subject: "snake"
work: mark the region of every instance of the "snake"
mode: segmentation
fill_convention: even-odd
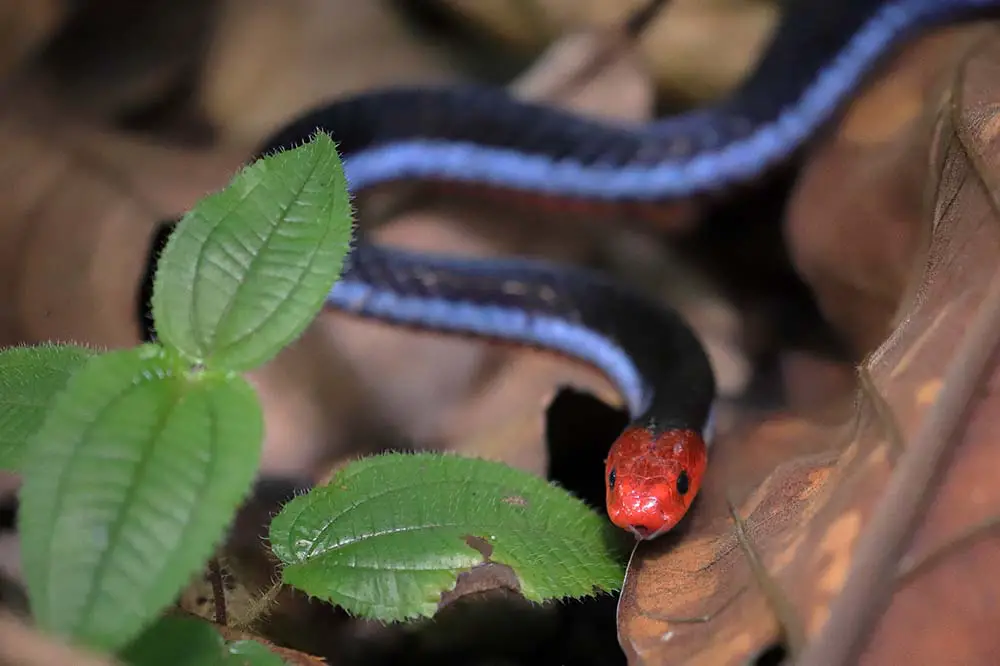
[[[731,92],[717,102],[643,124],[614,124],[517,97],[500,87],[479,84],[398,86],[319,103],[274,132],[256,153],[259,157],[299,145],[321,129],[336,140],[352,195],[382,184],[413,181],[522,196],[551,210],[622,210],[713,194],[757,178],[796,155],[827,126],[872,73],[877,64],[904,41],[933,26],[979,17],[1000,7],[998,0],[791,0],[753,68]],[[589,364],[609,378],[621,393],[630,415],[628,424],[610,446],[604,465],[605,502],[609,521],[641,541],[654,539],[672,530],[686,516],[703,483],[715,430],[717,391],[713,367],[698,336],[676,311],[594,270],[523,257],[471,258],[415,251],[375,243],[358,230],[341,276],[325,299],[332,310],[395,325],[546,350]]]

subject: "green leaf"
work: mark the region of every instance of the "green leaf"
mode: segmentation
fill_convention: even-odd
[[[623,552],[613,544],[621,543],[610,523],[564,490],[537,477],[496,462],[436,454],[389,454],[362,459],[342,469],[327,485],[289,501],[271,523],[270,538],[273,551],[284,564],[283,581],[308,593],[339,605],[349,612],[388,622],[434,615],[441,593],[454,587],[457,574],[487,560],[511,566],[520,581],[521,594],[533,602],[568,596],[583,596],[620,587],[624,575]]]
[[[350,245],[352,212],[347,185],[335,144],[326,133],[318,133],[309,144],[261,159],[238,174],[227,188],[202,200],[181,220],[165,247],[155,278],[152,302],[155,325],[161,344],[174,348],[194,362],[221,369],[246,371],[266,362],[302,333],[320,310],[326,296],[340,273]]]
[[[167,615],[162,617],[122,651],[120,659],[131,666],[283,666],[287,664],[280,656],[258,641],[252,640],[241,640],[226,642],[215,626],[201,619],[176,615]]]
[[[252,640],[242,640],[228,643],[229,659],[225,661],[226,666],[285,666],[286,662],[276,653],[260,642]]]
[[[262,414],[254,391],[240,376],[190,371],[180,358],[152,344],[95,357],[72,376],[38,432],[31,438],[23,466],[20,522],[23,568],[33,615],[41,628],[99,649],[114,650],[131,640],[168,604],[206,561],[251,483],[257,468],[263,431]]]
[[[73,372],[93,355],[93,351],[83,347],[71,345],[43,344],[36,346],[21,346],[9,348],[0,352],[0,469],[17,470],[28,438],[37,431],[54,396],[62,389]]]
[[[132,666],[218,666],[229,663],[226,657],[226,648],[224,639],[212,625],[202,620],[190,617],[168,615],[161,618],[126,648],[121,655],[123,661]]]

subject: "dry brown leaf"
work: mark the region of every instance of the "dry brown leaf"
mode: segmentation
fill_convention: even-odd
[[[437,83],[455,80],[458,76],[440,47],[412,32],[388,3],[345,0],[230,0],[221,3],[217,30],[206,59],[200,85],[201,106],[225,142],[253,146],[291,116],[326,99],[395,84]]]
[[[640,53],[651,69],[657,87],[690,104],[704,103],[717,98],[742,80],[761,52],[775,25],[779,11],[779,3],[744,0],[674,0],[654,21],[643,36],[640,46]],[[649,0],[594,0],[588,3],[577,0],[440,0],[441,4],[518,50],[541,49],[558,35],[579,30],[584,26],[611,28]]]
[[[986,26],[942,31],[909,47],[852,106],[845,120],[809,163],[789,220],[791,249],[823,302],[860,351],[875,349],[860,367],[856,405],[842,419],[829,412],[824,423],[808,415],[774,417],[748,432],[731,432],[719,442],[702,496],[685,533],[638,549],[619,606],[619,638],[632,663],[743,664],[784,637],[793,651],[845,618],[864,617],[861,609],[836,606],[860,543],[880,545],[870,522],[897,470],[921,453],[914,442],[938,396],[951,389],[941,383],[995,279],[1000,239],[996,82],[1000,69],[1000,34]],[[995,612],[1000,586],[994,574],[1000,562],[999,536],[984,529],[947,551],[940,549],[1000,514],[1000,491],[994,481],[998,463],[996,359],[992,358],[987,385],[980,388],[942,468],[940,485],[922,483],[916,490],[932,493],[930,509],[923,515],[901,566],[911,572],[899,582],[867,645],[861,664],[994,664],[1000,651]],[[747,526],[749,544],[741,544],[724,500],[731,493]],[[890,583],[897,563],[890,560],[884,583]],[[752,553],[761,559],[763,575],[752,566]],[[705,622],[681,621],[707,615]]]
[[[927,241],[927,226],[914,222],[926,213],[928,175],[936,166],[927,161],[928,150],[935,139],[932,129],[955,72],[956,60],[962,57],[971,38],[983,28],[967,27],[939,30],[909,47],[877,85],[851,105],[834,139],[812,155],[789,206],[787,236],[794,264],[813,289],[823,313],[861,353],[875,347],[891,332],[900,298],[912,276],[914,258]],[[851,242],[865,237],[866,243]]]
[[[114,666],[120,662],[92,654],[79,649],[75,649],[40,634],[18,619],[4,611],[0,611],[0,666],[63,666],[70,664],[77,666]]]
[[[0,82],[16,71],[21,63],[35,53],[61,24],[67,16],[69,3],[64,0],[8,0],[0,4]]]
[[[212,30],[217,0],[148,0],[139,4],[128,0],[90,0],[69,4],[68,16],[27,75],[47,82],[55,95],[77,113],[84,112],[100,118],[123,116],[157,105],[178,94],[196,73],[199,59]]]
[[[139,333],[136,318],[136,292],[154,223],[189,208],[205,192],[222,186],[240,161],[232,155],[185,152],[171,147],[145,144],[74,120],[53,106],[49,100],[26,93],[9,97],[0,116],[0,201],[4,202],[0,224],[0,263],[7,275],[0,283],[5,308],[0,309],[0,345],[53,339],[73,339],[111,347],[135,344]]]

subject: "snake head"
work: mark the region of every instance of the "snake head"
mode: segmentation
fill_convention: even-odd
[[[613,524],[632,533],[640,540],[652,539],[672,529],[686,514],[700,488],[707,463],[707,448],[700,434],[689,429],[673,429],[657,433],[645,427],[629,427],[614,443],[607,458],[605,472],[607,511]]]

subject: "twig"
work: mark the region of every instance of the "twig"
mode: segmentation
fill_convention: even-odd
[[[862,390],[862,394],[868,401],[875,411],[888,439],[893,459],[897,458],[905,452],[905,440],[899,428],[891,408],[877,388],[868,369],[863,365],[857,369],[857,374]]]
[[[727,506],[735,524],[736,534],[751,570],[773,610],[790,653],[794,660],[795,656],[801,653],[805,640],[805,633],[794,608],[762,562],[747,533],[745,523],[731,499],[727,497]]]
[[[620,29],[623,35],[630,40],[634,40],[641,36],[641,35],[664,8],[668,5],[671,0],[649,0],[646,4],[641,7],[630,14],[623,23]]]
[[[1000,528],[1000,515],[993,515],[972,525],[948,541],[932,549],[925,555],[921,557],[904,559],[899,566],[896,579],[897,584],[902,585],[907,583],[917,574],[942,558],[960,546],[974,541],[985,536],[991,532]]]
[[[945,375],[941,392],[907,453],[903,455],[888,482],[888,486],[856,548],[851,570],[842,590],[830,605],[830,617],[819,636],[805,648],[798,663],[802,666],[840,666],[854,661],[863,647],[877,616],[888,603],[895,581],[894,570],[930,497],[936,476],[957,438],[956,433],[985,371],[988,360],[994,354],[1000,331],[1000,277],[994,275],[980,309],[962,341],[956,354]]]
[[[650,0],[645,4],[628,15],[623,22],[603,34],[596,50],[584,64],[564,82],[546,94],[546,98],[550,101],[562,98],[585,86],[617,59],[624,49],[632,47],[633,42],[637,41],[652,22],[671,0]]]
[[[222,570],[218,558],[213,556],[208,563],[209,573],[208,577],[212,587],[215,612],[215,619],[216,623],[222,626],[227,626],[227,608]]]

